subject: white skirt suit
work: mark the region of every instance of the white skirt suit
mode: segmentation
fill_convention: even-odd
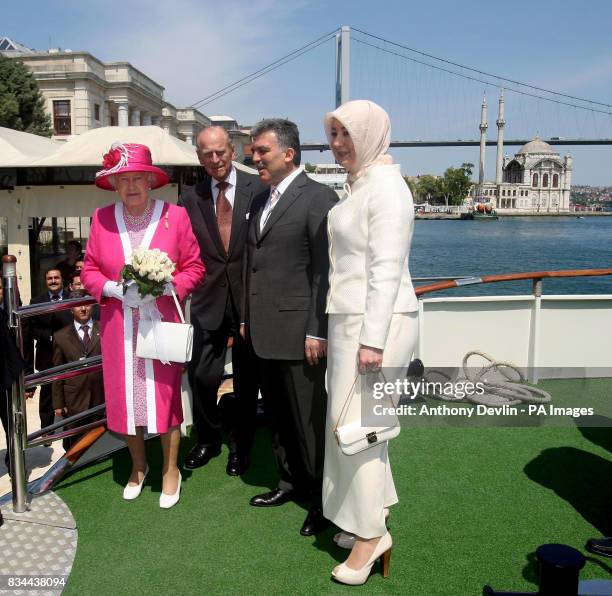
[[[418,335],[418,304],[408,269],[409,253],[414,221],[413,200],[409,189],[401,175],[399,165],[376,165],[371,167],[347,189],[347,194],[328,213],[328,229],[330,260],[330,285],[327,306],[329,316],[327,381],[328,399],[323,489],[323,508],[325,517],[342,529],[367,539],[382,536],[386,531],[383,509],[398,502],[388,457],[388,444],[384,443],[350,456],[344,455],[338,445],[333,431],[346,399],[358,373],[357,358],[360,345],[383,349],[383,370],[387,381],[404,378],[413,353]],[[361,420],[361,399],[373,400],[372,395],[362,397],[358,381],[345,421]],[[393,377],[389,379],[389,367],[394,368]]]

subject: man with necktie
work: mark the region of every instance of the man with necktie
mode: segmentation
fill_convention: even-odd
[[[255,353],[261,377],[261,387],[280,476],[278,488],[251,498],[250,504],[259,507],[278,506],[290,500],[308,500],[311,508],[300,532],[307,537],[317,533],[329,525],[322,515],[321,503],[326,397],[324,382],[327,328],[325,309],[329,268],[326,223],[327,213],[338,198],[333,190],[308,178],[300,168],[300,144],[297,126],[288,120],[270,119],[261,121],[251,130],[253,162],[263,183],[271,185],[270,190],[260,193],[253,201],[248,235],[243,310],[243,333]]]
[[[27,319],[25,337],[30,337],[29,341],[36,340],[36,350],[34,366],[38,372],[53,367],[53,334],[72,322],[72,314],[68,309]],[[31,300],[31,304],[38,304],[61,301],[64,297],[63,281],[61,273],[57,268],[51,268],[45,272],[46,291]],[[39,398],[39,414],[42,428],[54,423],[54,410],[52,402],[52,386],[48,384],[41,387]]]
[[[188,372],[193,395],[193,411],[197,442],[185,459],[185,467],[191,469],[198,468],[220,453],[223,435],[222,426],[228,427],[230,451],[226,469],[227,473],[234,476],[243,474],[249,466],[249,457],[254,435],[257,406],[258,386],[245,343],[239,333],[239,315],[242,296],[242,262],[252,198],[263,189],[258,177],[236,168],[231,161],[235,156],[235,150],[227,131],[218,125],[202,129],[197,138],[197,156],[206,173],[204,180],[183,192],[178,203],[187,209],[206,269],[205,282],[194,293],[191,306],[191,321],[194,327],[194,342],[193,353]],[[227,420],[221,420],[221,410],[217,404],[217,393],[223,376],[228,338],[233,339],[232,352],[233,381],[235,397]]]
[[[92,319],[93,305],[83,305],[70,309],[74,321],[53,335],[53,366],[57,366],[93,356],[101,355],[99,323]],[[104,403],[104,394],[102,373],[90,373],[54,382],[52,386],[52,400],[55,415],[66,418],[77,414]],[[70,437],[64,440],[64,449],[67,450],[77,441],[79,437]],[[83,289],[70,292],[69,298],[82,298],[87,294]],[[77,422],[79,426],[92,420],[99,415]]]

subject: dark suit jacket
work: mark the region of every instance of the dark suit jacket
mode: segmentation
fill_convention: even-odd
[[[65,310],[60,312],[43,315],[27,319],[28,333],[25,335],[31,340],[37,339],[36,349],[35,368],[39,371],[52,367],[53,354],[52,339],[53,334],[67,325],[72,323],[73,317],[71,310]],[[36,297],[31,300],[30,304],[38,304],[50,302],[49,294],[46,290],[45,293]]]
[[[325,312],[329,265],[326,223],[327,213],[338,199],[334,191],[300,173],[279,199],[261,233],[259,229],[261,214],[269,195],[267,190],[255,197],[251,208],[245,265],[245,297],[242,308],[243,320],[248,323],[251,341],[257,355],[262,358],[284,360],[300,360],[304,358],[304,343],[306,335],[327,338],[327,316]]]
[[[54,409],[67,407],[68,416],[81,412],[104,402],[104,397],[102,373],[89,373],[52,383],[52,397]],[[84,357],[101,355],[99,323],[94,321],[90,344],[88,349],[86,350],[72,322],[67,326],[55,333],[53,337],[53,365],[56,366],[79,360]]]
[[[253,197],[262,191],[264,187],[257,176],[235,169],[237,174],[229,252],[228,255],[223,246],[218,228],[211,188],[211,178],[207,177],[195,186],[187,189],[181,195],[178,204],[186,208],[191,221],[193,230],[199,244],[202,259],[206,268],[205,283],[194,292],[191,305],[191,316],[196,318],[202,329],[215,330],[221,326],[229,293],[237,310],[240,310],[242,299],[242,263],[248,225],[247,217]]]

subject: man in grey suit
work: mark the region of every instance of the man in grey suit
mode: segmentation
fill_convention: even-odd
[[[326,398],[324,382],[327,328],[325,309],[329,269],[326,223],[327,213],[338,198],[332,190],[308,178],[300,169],[300,144],[297,126],[288,120],[271,119],[261,121],[251,130],[253,162],[263,183],[272,186],[254,198],[250,212],[245,264],[245,283],[242,332],[256,355],[265,409],[272,434],[273,446],[280,473],[280,482],[275,490],[251,498],[250,505],[264,507],[276,506],[294,499],[310,500],[310,510],[301,530],[302,535],[312,535],[328,526],[321,512],[321,496]]]

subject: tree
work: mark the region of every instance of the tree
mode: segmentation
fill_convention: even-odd
[[[315,166],[307,162],[304,167],[306,173],[314,173],[316,168],[315,167]]]
[[[50,137],[53,133],[50,119],[44,108],[45,102],[37,83],[31,72],[25,67],[21,61],[0,55],[0,126],[43,136]]]
[[[420,201],[435,202],[440,198],[440,186],[436,177],[431,175],[422,175],[420,178],[416,186],[416,194]]]
[[[472,183],[467,172],[470,171],[465,167],[473,164],[464,164],[458,168],[448,168],[441,179],[441,191],[447,206],[450,204],[459,205],[463,203],[468,193]]]
[[[409,176],[403,176],[403,177],[413,196],[414,198],[417,194],[417,184],[412,178],[411,180]]]
[[[470,162],[463,162],[459,169],[463,169],[468,177],[472,175],[474,167],[474,164]]]

